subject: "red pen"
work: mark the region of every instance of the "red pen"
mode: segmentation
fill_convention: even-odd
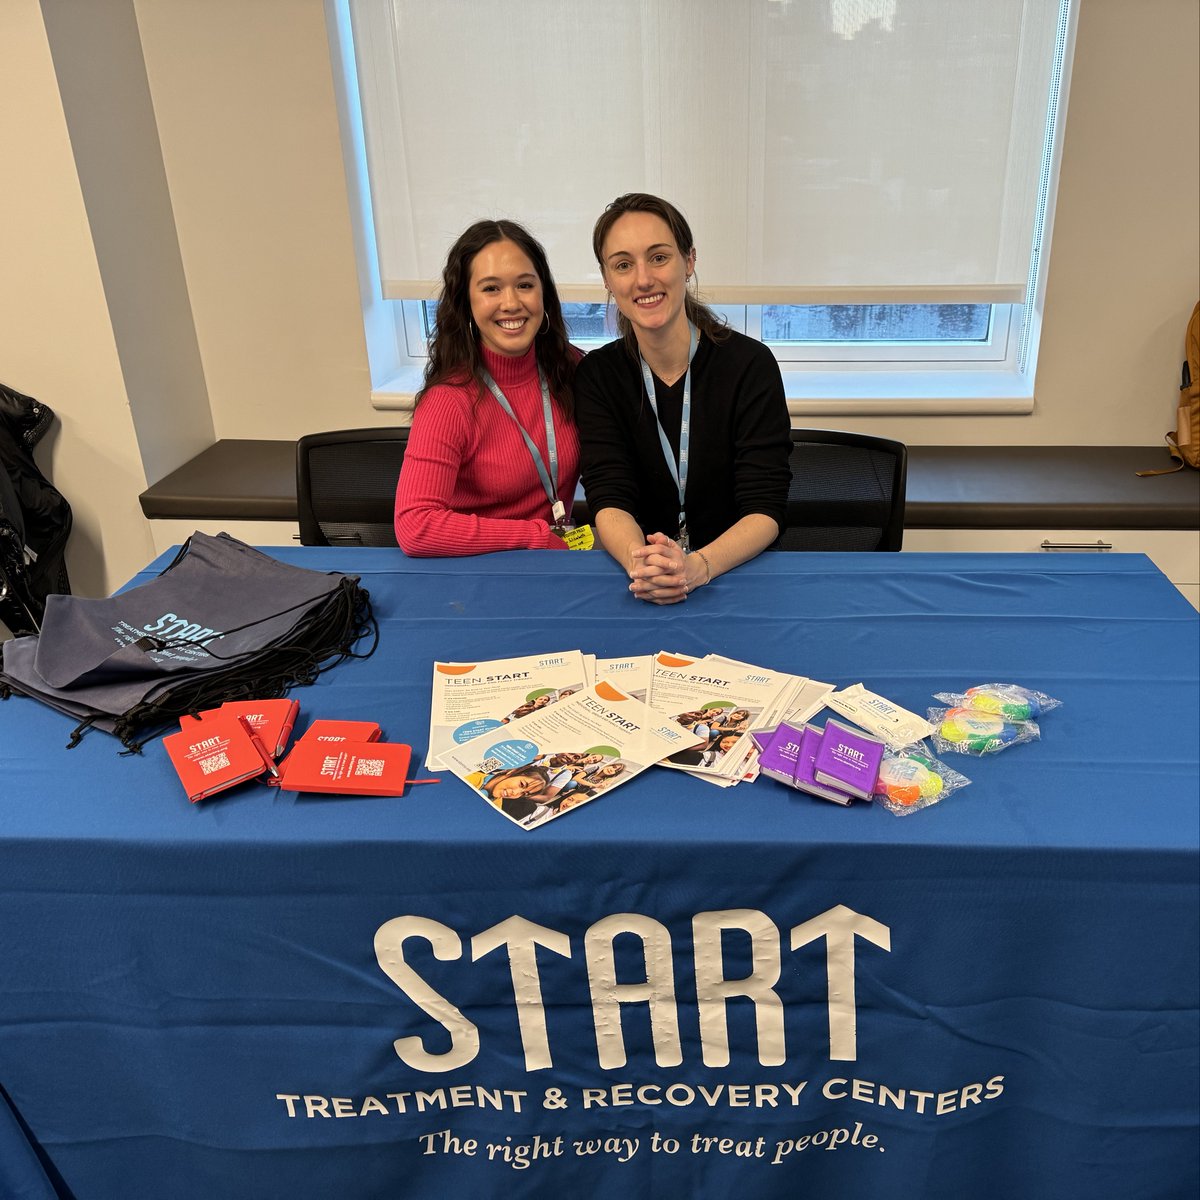
[[[269,773],[276,779],[280,776],[273,757],[257,732],[248,719],[244,717],[237,717],[240,723],[246,731],[252,743],[262,759]]]

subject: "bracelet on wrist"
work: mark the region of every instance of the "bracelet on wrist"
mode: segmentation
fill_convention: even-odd
[[[708,584],[711,580],[711,565],[706,555],[701,551],[692,551],[704,564],[705,574],[703,581],[698,586],[703,586]]]

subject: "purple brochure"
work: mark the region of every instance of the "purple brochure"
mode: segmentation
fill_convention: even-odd
[[[868,800],[873,792],[884,750],[883,742],[832,718],[827,721],[822,739],[815,756],[814,777],[817,782]]]
[[[754,729],[749,731],[750,737],[756,747],[760,752],[766,749],[770,744],[774,738],[777,730],[781,726],[772,726],[759,729]]]
[[[795,787],[809,794],[848,806],[852,801],[853,797],[835,788],[827,786],[816,780],[814,776],[816,754],[823,739],[823,731],[816,726],[806,725],[803,732],[794,780]]]
[[[760,749],[758,764],[761,773],[790,786],[794,786],[795,769],[799,754],[803,730],[782,722],[771,735]]]

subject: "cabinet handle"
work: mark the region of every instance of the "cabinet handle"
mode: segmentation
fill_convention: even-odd
[[[1096,542],[1052,542],[1045,538],[1040,544],[1041,550],[1054,552],[1061,551],[1079,551],[1104,552],[1113,550],[1113,545],[1098,539]]]

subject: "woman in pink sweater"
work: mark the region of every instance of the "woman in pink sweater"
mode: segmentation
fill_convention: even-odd
[[[569,518],[578,478],[578,440],[572,416],[572,382],[579,353],[569,345],[558,294],[542,246],[518,224],[503,220],[478,222],[464,232],[448,254],[423,387],[419,392],[396,495],[395,530],[400,548],[412,556],[459,556],[514,549],[566,548],[558,532]]]

